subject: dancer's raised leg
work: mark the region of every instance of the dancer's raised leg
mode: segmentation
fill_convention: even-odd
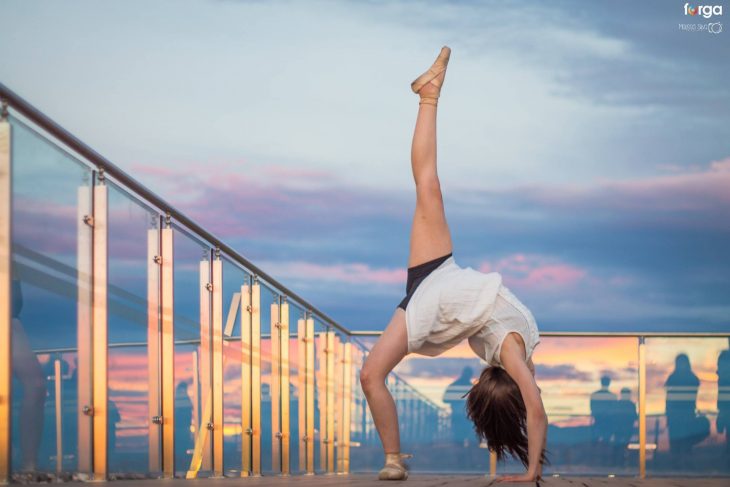
[[[445,47],[434,65],[443,64],[443,69],[431,80],[419,88],[418,93],[421,98],[412,144],[411,157],[412,170],[416,188],[416,207],[411,232],[408,266],[412,267],[448,254],[452,251],[452,240],[446,219],[437,168],[437,102],[445,75],[445,68],[451,51]]]

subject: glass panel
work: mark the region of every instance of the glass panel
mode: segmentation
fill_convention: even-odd
[[[649,475],[727,475],[730,471],[728,436],[730,405],[727,388],[730,382],[728,338],[646,338],[647,371],[647,442],[651,448],[647,456],[647,471]],[[723,395],[717,394],[721,386]]]
[[[292,473],[300,473],[299,466],[299,457],[300,453],[299,442],[299,401],[303,394],[299,387],[299,356],[298,333],[298,320],[305,320],[305,310],[294,302],[289,301],[289,357],[290,379],[290,402],[289,407],[290,429],[290,467]]]
[[[272,380],[271,321],[271,303],[278,303],[278,294],[262,283],[260,288],[261,292],[261,384],[262,388],[261,399],[261,463],[263,472],[272,472],[272,397],[271,392]]]
[[[175,228],[174,235],[174,316],[175,342],[175,457],[176,471],[183,476],[190,468],[196,439],[201,429],[206,399],[211,397],[212,391],[201,386],[203,370],[207,370],[210,378],[210,365],[203,367],[201,355],[200,300],[200,264],[209,256],[209,249],[206,244],[189,236],[182,230]],[[212,466],[203,465],[200,471],[209,471]]]
[[[326,450],[326,426],[323,431],[322,424],[325,418],[323,412],[323,408],[326,407],[326,389],[325,364],[326,354],[322,352],[324,351],[326,341],[325,334],[328,329],[321,321],[315,318],[314,323],[315,344],[314,348],[315,358],[315,373],[314,377],[315,381],[314,422],[315,434],[314,457],[314,464],[315,472],[322,473],[326,471],[326,465],[323,469],[322,449]]]
[[[77,303],[79,205],[83,203],[82,214],[89,214],[91,171],[82,164],[17,120],[11,117],[13,158],[13,314],[12,330],[13,396],[12,413],[12,471],[56,471],[56,434],[61,433],[63,447],[62,458],[64,471],[75,471],[77,464],[77,355]],[[60,397],[56,398],[54,366],[56,360],[60,361],[62,391]],[[57,413],[61,419],[61,432],[56,427]],[[53,349],[66,349],[62,351],[48,353]]]
[[[534,354],[536,377],[549,420],[547,449],[551,465],[545,467],[545,472],[638,475],[638,339],[633,337],[543,337]],[[518,471],[520,466],[514,461],[505,466],[508,471]]]
[[[365,360],[366,352],[361,343],[354,341],[352,355],[354,373],[352,415],[351,438],[351,472],[370,471],[377,467],[382,457],[379,450],[380,446],[367,403],[359,383],[359,374]]]
[[[464,394],[468,391],[481,368],[480,362],[465,343],[436,358],[410,355],[395,369],[388,382],[398,409],[402,448],[404,452],[413,453],[415,457],[411,461],[413,468],[420,471],[467,472],[487,473],[489,468],[488,453],[476,438],[471,424],[466,416]],[[382,463],[382,451],[374,431],[374,440],[377,464]]]
[[[223,258],[223,304],[224,344],[223,348],[224,360],[224,470],[229,474],[238,475],[241,470],[242,449],[241,445],[242,423],[242,386],[241,375],[242,361],[241,336],[241,287],[249,282],[249,274],[227,258]],[[251,405],[246,405],[247,410]]]
[[[108,418],[109,472],[146,472],[149,468],[149,431],[151,415],[149,408],[149,378],[147,340],[148,326],[147,317],[148,249],[148,230],[158,225],[159,217],[148,208],[142,206],[117,187],[110,184],[108,190],[108,331],[109,349],[108,360],[109,414]],[[158,232],[154,230],[154,238],[159,239]]]

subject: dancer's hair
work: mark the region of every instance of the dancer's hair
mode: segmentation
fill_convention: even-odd
[[[478,436],[486,441],[489,449],[496,454],[499,460],[503,459],[508,453],[516,457],[527,467],[529,466],[527,429],[526,424],[526,408],[518,386],[505,370],[499,367],[486,367],[482,372],[477,383],[470,390],[467,394],[466,409],[468,417],[474,424],[475,430]],[[547,463],[545,451],[542,451],[542,462]]]

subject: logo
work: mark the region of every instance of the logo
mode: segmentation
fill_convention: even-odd
[[[722,5],[699,5],[692,7],[689,3],[685,3],[684,8],[685,15],[696,16],[699,14],[705,18],[710,18],[714,15],[722,15]]]

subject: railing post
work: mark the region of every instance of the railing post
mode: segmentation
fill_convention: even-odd
[[[344,346],[344,361],[343,366],[344,378],[344,382],[343,386],[344,390],[342,424],[342,435],[340,439],[342,450],[342,473],[349,473],[350,467],[350,445],[351,423],[352,393],[352,344],[348,341]]]
[[[55,410],[55,422],[56,444],[56,473],[59,477],[63,470],[63,437],[62,406],[63,402],[62,395],[62,384],[61,361],[59,358],[54,361],[54,394],[55,398],[54,402]]]
[[[93,470],[94,480],[106,480],[108,471],[108,327],[107,290],[108,268],[108,193],[103,171],[99,169],[97,183],[94,187],[93,208],[93,290],[92,327],[93,409]]]
[[[327,471],[327,448],[328,440],[327,427],[328,411],[327,388],[327,376],[328,352],[327,348],[328,332],[320,332],[317,342],[317,358],[318,356],[317,383],[318,406],[319,412],[319,434],[320,440],[319,444],[320,450],[320,470]]]
[[[78,188],[77,199],[77,380],[77,406],[76,410],[77,420],[77,471],[85,476],[90,476],[93,468],[92,462],[93,404],[92,381],[92,318],[93,274],[92,266],[93,242],[93,220],[92,189],[87,185],[83,185]]]
[[[270,318],[271,366],[270,385],[271,417],[269,418],[271,422],[271,464],[273,472],[281,472],[281,452],[280,405],[280,390],[281,386],[280,365],[280,344],[279,329],[280,323],[278,298],[277,301],[270,305]]]
[[[327,369],[326,380],[326,389],[327,413],[326,417],[327,435],[327,472],[331,474],[335,472],[335,399],[335,379],[334,375],[335,355],[335,333],[329,330],[326,334],[327,338],[326,365]]]
[[[203,258],[200,263],[200,331],[201,335],[200,348],[200,386],[201,392],[200,396],[201,410],[200,424],[196,426],[196,437],[200,437],[201,461],[200,469],[207,471],[212,469],[211,449],[212,441],[210,433],[212,422],[211,346],[211,335],[210,308],[212,284],[211,280],[210,257],[210,250],[206,249]],[[196,451],[198,442],[196,440]]]
[[[251,460],[251,455],[253,431],[251,417],[252,419],[251,361],[252,357],[251,342],[251,319],[252,315],[251,298],[251,286],[247,284],[241,287],[240,313],[241,353],[241,447],[241,477],[248,477],[252,469]]]
[[[174,313],[174,242],[169,213],[165,220],[165,227],[161,231],[161,262],[160,266],[161,286],[161,392],[162,419],[162,468],[164,478],[175,478],[175,382]]]
[[[299,473],[305,472],[307,467],[307,455],[306,410],[307,370],[306,366],[307,362],[306,349],[307,342],[306,335],[306,319],[302,318],[297,320],[297,379],[298,409],[297,413],[298,417],[298,469]]]
[[[639,477],[643,480],[646,476],[646,363],[645,336],[639,336],[639,356],[639,444]]]
[[[1,100],[0,117],[0,314],[0,471],[0,483],[8,483],[10,475],[11,449],[10,431],[11,419],[11,380],[12,374],[11,343],[12,305],[11,291],[12,267],[11,249],[12,243],[11,229],[12,213],[11,128],[7,115],[7,101]]]
[[[150,417],[148,432],[148,468],[150,472],[159,472],[161,468],[161,425],[163,416],[161,408],[160,357],[160,289],[162,256],[160,250],[159,216],[154,215],[151,220],[152,228],[148,229],[147,276],[147,363],[148,385],[148,409]]]
[[[251,425],[252,433],[252,474],[256,476],[261,476],[261,435],[262,431],[261,424],[261,310],[261,300],[260,285],[254,275],[251,293],[251,373],[252,406]]]
[[[344,397],[343,393],[344,377],[344,344],[339,340],[339,336],[336,335],[334,348],[335,354],[334,379],[333,379],[335,394],[335,473],[341,473],[343,466],[343,453],[342,449],[343,445],[342,439],[343,435],[343,405]]]
[[[213,417],[212,421],[213,427],[212,433],[213,447],[213,477],[223,477],[224,411],[223,396],[223,388],[224,382],[223,371],[223,268],[219,248],[215,249],[215,258],[212,262],[212,364],[212,383]]]
[[[315,374],[314,337],[314,321],[311,317],[306,319],[305,329],[306,349],[306,365],[305,363],[307,381],[306,388],[306,436],[307,440],[306,447],[306,454],[307,458],[306,469],[307,473],[314,474],[314,424]]]
[[[281,404],[280,408],[281,416],[281,432],[280,436],[281,446],[281,472],[284,476],[290,474],[290,394],[290,366],[289,359],[290,355],[289,324],[289,305],[286,300],[286,296],[282,296],[281,299],[279,325],[279,333],[280,355],[281,361],[280,366],[281,380],[280,384],[281,388]]]

